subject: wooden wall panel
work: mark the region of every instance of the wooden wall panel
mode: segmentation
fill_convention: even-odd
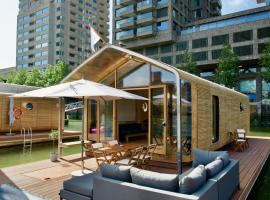
[[[197,106],[195,111],[193,108],[193,112],[197,117],[197,127],[192,129],[194,132],[197,128],[197,132],[193,133],[193,138],[197,135],[198,141],[197,146],[194,146],[195,142],[192,147],[196,147],[207,150],[216,150],[222,147],[227,144],[231,141],[230,134],[227,132],[234,131],[238,128],[243,128],[249,132],[249,105],[248,98],[242,95],[237,95],[227,90],[222,90],[218,88],[199,84],[196,84],[197,91],[194,92],[197,93]],[[212,123],[213,119],[212,110],[212,96],[214,95],[219,97],[220,118],[219,125],[219,138],[218,142],[214,143],[212,141]],[[240,101],[244,107],[244,111],[240,112]]]
[[[23,111],[23,115],[20,120],[16,120],[12,128],[13,131],[19,131],[23,128],[31,127],[35,131],[45,131],[53,129],[57,129],[58,120],[57,115],[58,117],[57,100],[53,99],[39,98],[41,99],[35,98],[18,98],[14,100],[14,107],[18,107]],[[0,98],[0,110],[1,114],[0,119],[0,132],[8,132],[10,128],[9,123],[9,100],[8,96],[3,96],[3,94]],[[33,110],[27,110],[24,105],[29,102],[33,104]]]

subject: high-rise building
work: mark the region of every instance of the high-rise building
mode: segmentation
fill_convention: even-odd
[[[124,44],[127,48],[140,46],[141,45],[152,45],[156,43],[172,42],[176,40],[177,33],[185,27],[188,23],[207,18],[221,15],[221,0],[195,0],[191,1],[187,0],[142,0],[138,1],[132,0],[114,0],[113,13],[114,26],[113,29],[113,43],[118,44]]]
[[[75,68],[79,64],[83,62],[91,53],[90,36],[90,25],[105,39],[107,39],[109,34],[108,29],[109,0],[79,0],[75,1],[71,0],[19,0],[19,13],[17,19],[17,60],[16,69],[23,68],[39,67],[44,68],[49,64],[53,65],[60,59],[62,59],[69,64],[71,68]]]

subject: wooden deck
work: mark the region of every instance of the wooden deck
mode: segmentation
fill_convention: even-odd
[[[75,170],[80,170],[80,165],[79,154],[69,156],[57,163],[53,163],[48,160],[11,167],[0,170],[0,184],[5,182],[9,183],[12,182],[21,188],[25,189],[37,195],[52,199],[59,199],[58,193],[62,186],[63,181],[71,177],[70,173]],[[232,198],[233,200],[238,199],[242,200],[246,199],[264,164],[269,155],[270,149],[270,139],[265,139],[249,138],[250,147],[245,152],[230,152],[231,157],[240,161],[240,189],[235,192]],[[176,167],[174,163],[164,164],[165,163],[158,164],[158,162],[152,162],[152,170],[171,173],[175,172]],[[88,169],[96,170],[96,164],[94,159],[87,159],[85,164]]]
[[[19,134],[21,133],[15,133],[17,134],[13,136],[9,136],[1,134],[0,137],[0,147],[15,145],[22,144],[23,142],[23,135]],[[37,142],[41,142],[50,141],[49,136],[49,131],[45,132],[33,132],[33,138],[32,138],[34,143]],[[81,132],[79,131],[65,131],[62,138],[65,139],[74,138],[78,138],[81,134]]]

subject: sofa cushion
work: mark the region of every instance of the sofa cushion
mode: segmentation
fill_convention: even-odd
[[[132,179],[132,183],[139,185],[150,187],[163,190],[177,192],[179,189],[179,175],[177,174],[170,174],[160,173],[144,170],[133,167],[130,170],[131,175]]]
[[[211,178],[213,177],[220,172],[223,168],[223,161],[221,159],[217,159],[213,161],[205,166],[206,172],[207,174],[207,178]]]
[[[111,165],[105,164],[101,164],[100,167],[100,172],[102,176],[108,178],[117,180],[131,183],[130,168],[132,167],[126,166]]]
[[[223,164],[223,168],[227,166],[229,164],[230,160],[228,152],[225,152],[223,153],[217,157],[215,158],[218,159],[222,160]]]
[[[187,175],[183,177],[179,180],[179,192],[185,194],[192,194],[204,184],[206,183],[206,171],[204,166],[202,165],[200,165],[193,170]]]
[[[90,173],[92,174],[87,174],[79,177],[75,177],[70,179],[63,182],[63,186],[64,190],[66,190],[83,195],[88,197],[92,197],[93,195],[93,180],[95,176],[101,176],[97,173]]]
[[[227,151],[207,151],[196,148],[193,148],[193,167],[197,167],[199,165],[206,165],[211,162],[215,160],[218,156],[220,156],[225,153],[227,153]]]

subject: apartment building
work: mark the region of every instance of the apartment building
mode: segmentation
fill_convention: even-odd
[[[37,67],[44,68],[49,64],[54,65],[59,59],[63,59],[69,64],[71,68],[74,68],[84,61],[91,53],[90,42],[90,25],[104,38],[107,39],[109,34],[108,29],[109,1],[107,0],[80,0],[76,1],[70,0],[19,0],[19,13],[17,19],[17,58],[16,67],[17,69],[24,68],[31,69],[31,67]]]
[[[186,0],[142,0],[138,1],[132,0],[114,0],[113,13],[113,43],[123,45],[128,48],[130,48],[141,45],[150,45],[168,42],[172,42],[176,40],[177,35],[176,33],[184,28],[187,23],[193,22],[198,20],[221,15],[221,0],[196,0],[192,1]]]

